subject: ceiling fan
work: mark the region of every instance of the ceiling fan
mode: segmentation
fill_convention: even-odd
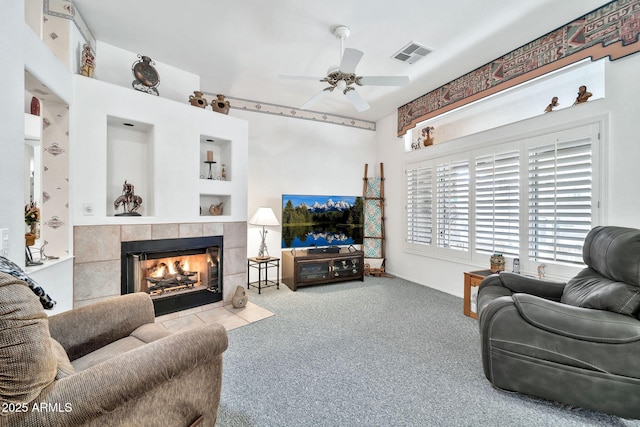
[[[338,26],[333,31],[334,36],[340,40],[340,50],[341,60],[339,66],[330,68],[326,77],[320,77],[285,75],[278,76],[283,79],[302,80],[316,80],[330,84],[330,85],[307,101],[300,109],[308,109],[327,96],[336,89],[340,90],[359,112],[365,111],[369,109],[369,105],[356,90],[354,86],[406,86],[409,82],[409,76],[356,76],[355,69],[364,53],[356,49],[348,48],[344,48],[344,42],[350,34],[350,29],[345,26]]]

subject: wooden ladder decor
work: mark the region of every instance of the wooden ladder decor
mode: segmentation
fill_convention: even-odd
[[[365,275],[382,276],[386,276],[384,269],[385,258],[384,251],[385,230],[384,227],[384,175],[383,164],[380,162],[380,173],[379,177],[368,178],[368,164],[365,164],[363,183],[364,213],[363,242],[363,248],[365,260]]]

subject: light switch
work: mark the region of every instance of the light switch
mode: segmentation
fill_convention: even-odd
[[[94,204],[91,202],[84,202],[82,206],[83,215],[86,216],[93,216],[94,214]]]

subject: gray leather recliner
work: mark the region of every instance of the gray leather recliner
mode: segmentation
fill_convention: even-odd
[[[640,419],[640,271],[640,230],[621,227],[604,226],[592,229],[586,237],[583,250],[583,258],[587,267],[565,284],[511,273],[502,273],[489,276],[480,284],[478,295],[478,309],[484,373],[494,386],[501,389],[523,393],[628,418]]]

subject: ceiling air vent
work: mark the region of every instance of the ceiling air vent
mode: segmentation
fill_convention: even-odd
[[[411,41],[392,56],[392,58],[406,63],[412,64],[416,62],[431,52],[432,50],[426,47],[415,42]]]

